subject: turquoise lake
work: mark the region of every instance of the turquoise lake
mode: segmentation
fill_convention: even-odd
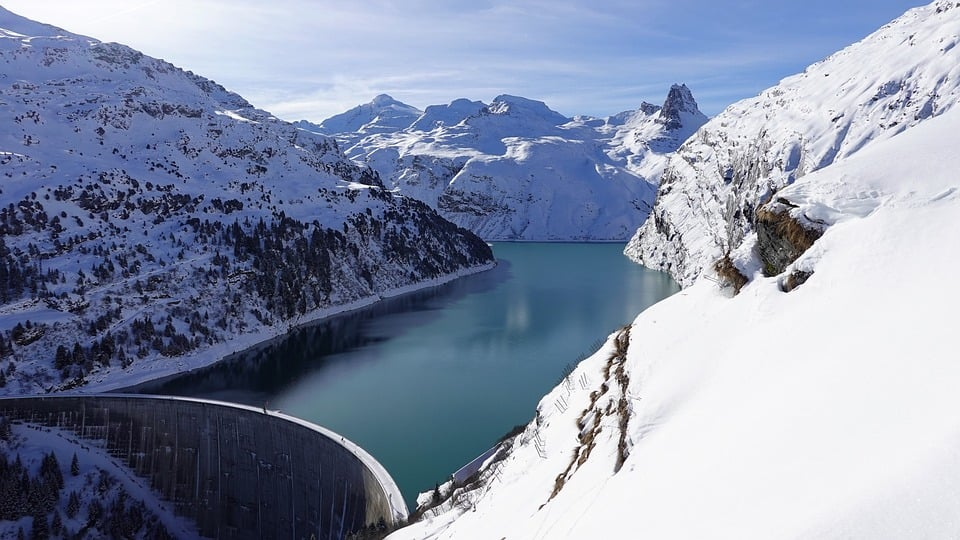
[[[297,330],[281,340],[239,354],[206,369],[140,388],[135,391],[225,400],[274,409],[325,426],[360,444],[387,468],[403,492],[412,511],[416,494],[444,481],[453,472],[490,447],[515,425],[531,421],[539,399],[557,383],[565,368],[596,349],[597,343],[650,305],[680,290],[667,275],[642,268],[622,256],[623,244],[536,243],[496,243],[493,248],[499,263],[495,269],[384,302]]]

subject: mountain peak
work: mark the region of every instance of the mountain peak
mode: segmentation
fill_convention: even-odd
[[[569,119],[549,108],[544,102],[517,96],[503,94],[496,97],[488,107],[488,111],[492,114],[497,115],[509,115],[513,116],[537,118],[548,122],[554,125],[559,125],[567,122]]]
[[[644,101],[643,101],[639,108],[640,111],[648,115],[650,115],[659,112],[663,107]]]
[[[379,94],[367,103],[359,105],[343,113],[330,117],[317,126],[304,122],[302,126],[312,126],[314,130],[327,134],[332,134],[356,132],[371,133],[394,132],[410,126],[422,113],[419,109],[399,101],[387,94]]]
[[[686,123],[684,119],[696,119],[701,124],[706,121],[706,117],[699,109],[697,103],[688,87],[684,84],[673,84],[660,111],[658,121],[664,124],[667,129],[677,129],[681,127]]]
[[[388,107],[392,105],[400,105],[405,107],[409,107],[409,106],[395,99],[391,96],[387,94],[378,94],[369,104],[375,107]]]

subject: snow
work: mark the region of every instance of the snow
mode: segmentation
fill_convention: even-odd
[[[247,122],[255,124],[259,122],[249,119],[242,116],[234,111],[228,111],[215,111],[215,114],[225,116],[231,119],[243,122]]]
[[[70,321],[76,319],[74,315],[60,311],[38,306],[35,306],[10,312],[0,311],[0,331],[7,331],[12,329],[18,324],[25,324],[27,320],[33,323],[54,324],[60,322]]]
[[[485,484],[459,505],[445,505],[420,522],[390,535],[391,540],[496,538],[525,539],[623,538],[955,538],[960,536],[960,416],[960,368],[955,350],[955,311],[960,299],[956,275],[960,253],[954,234],[960,227],[960,183],[954,161],[960,111],[944,105],[942,113],[863,146],[835,163],[796,178],[776,195],[792,204],[794,218],[823,221],[824,235],[780,276],[764,277],[758,270],[736,297],[703,273],[682,291],[641,313],[632,324],[624,371],[630,379],[624,391],[605,370],[614,348],[611,340],[540,401],[535,419],[513,443],[511,455],[485,473]],[[563,488],[550,500],[557,474],[564,474],[581,445],[578,435],[591,430],[576,421],[591,405],[590,392],[600,393],[594,408],[600,412],[624,399],[629,405],[624,444],[629,454],[615,473],[619,434],[618,414],[601,414],[590,457],[567,474]],[[795,267],[814,272],[807,282],[787,294],[778,282]],[[734,253],[746,257],[756,236],[748,231]]]

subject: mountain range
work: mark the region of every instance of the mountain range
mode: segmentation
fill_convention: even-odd
[[[314,125],[304,120],[295,124],[303,129],[335,137],[347,156],[376,170],[386,187],[426,202],[447,219],[489,240],[627,240],[646,219],[655,197],[655,189],[668,156],[706,121],[688,87],[674,84],[661,107],[644,102],[639,109],[601,119],[581,116],[568,119],[539,101],[508,95],[497,96],[490,104],[460,98],[446,105],[432,105],[421,111],[385,95]]]

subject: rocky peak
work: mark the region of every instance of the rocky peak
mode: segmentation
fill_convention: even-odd
[[[683,126],[686,118],[695,118],[701,120],[701,124],[706,121],[706,117],[699,110],[697,103],[688,87],[684,84],[673,84],[661,109],[658,121],[664,124],[667,129],[677,129]]]
[[[654,114],[662,110],[662,107],[645,101],[640,104],[639,110],[648,115]]]

